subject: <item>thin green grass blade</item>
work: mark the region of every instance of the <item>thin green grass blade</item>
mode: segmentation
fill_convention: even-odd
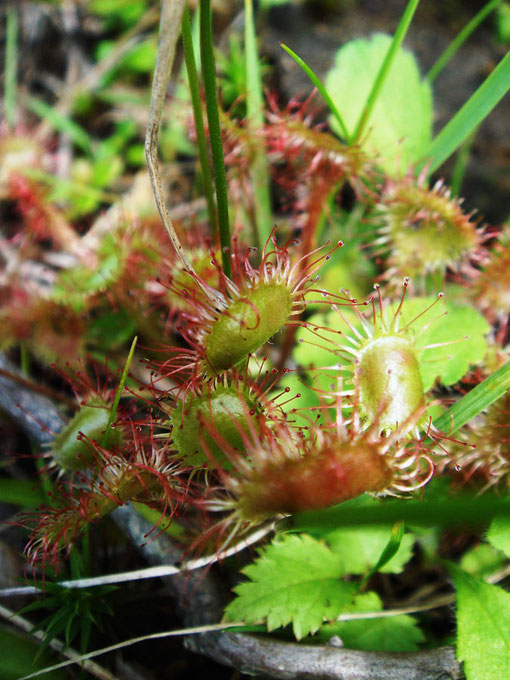
[[[213,239],[217,238],[218,220],[214,195],[214,189],[209,162],[209,156],[202,111],[202,103],[197,68],[193,46],[189,7],[185,5],[182,22],[182,32],[183,48],[191,98],[200,164],[209,220]]]
[[[474,388],[457,402],[446,412],[436,419],[433,424],[436,429],[449,434],[453,434],[458,431],[461,427],[505,394],[510,387],[510,362],[508,362],[488,378]]]
[[[462,45],[491,12],[500,4],[502,0],[491,0],[474,16],[458,34],[436,61],[425,77],[431,85],[437,77]]]
[[[27,480],[0,478],[0,502],[13,504],[22,507],[35,507],[42,504],[45,500],[45,495],[37,482],[32,480]]]
[[[421,162],[417,163],[416,172],[419,173],[426,165],[429,173],[434,172],[454,153],[467,138],[489,114],[510,89],[510,51],[500,62],[484,82],[446,125],[431,143]]]
[[[365,576],[362,580],[360,586],[360,590],[363,588],[370,578],[389,562],[396,554],[399,550],[404,536],[405,524],[401,521],[397,521],[394,525],[388,542],[380,556],[377,562],[369,572]]]
[[[117,411],[126,381],[138,338],[135,336],[132,342],[120,380],[116,393],[103,438],[101,444],[103,448],[106,448],[111,430],[111,426],[116,418]]]
[[[18,120],[17,103],[17,81],[18,59],[18,37],[19,23],[17,10],[13,7],[7,8],[6,31],[4,83],[4,108],[5,120],[11,128],[15,126]]]
[[[381,66],[361,114],[351,139],[351,143],[356,143],[361,136],[368,122],[382,87],[393,63],[395,55],[401,46],[411,22],[420,0],[409,0],[407,6],[396,30],[391,44]]]
[[[26,102],[27,108],[38,116],[46,121],[57,131],[67,134],[74,144],[82,149],[88,155],[92,155],[93,143],[91,138],[83,128],[67,116],[62,114],[53,107],[39,99],[32,97],[27,97]]]
[[[343,136],[347,144],[351,144],[351,137],[348,132],[342,117],[339,111],[322,82],[318,77],[306,63],[306,62],[285,44],[279,43],[282,48],[302,69],[304,71],[323,98],[332,114],[336,119],[342,131]]]
[[[202,65],[202,71],[205,93],[207,117],[208,118],[211,149],[216,190],[216,197],[221,248],[222,252],[222,265],[225,275],[231,278],[232,274],[230,258],[230,231],[227,188],[224,158],[223,152],[216,85],[215,65],[212,36],[212,21],[210,0],[200,0],[200,38]]]
[[[256,37],[252,0],[245,0],[245,48],[247,87],[247,122],[250,135],[254,141],[254,154],[250,171],[254,193],[255,221],[259,247],[264,244],[270,236],[272,228],[272,216],[269,183],[270,174],[264,139],[258,135],[264,124],[264,108],[262,92],[262,83]]]

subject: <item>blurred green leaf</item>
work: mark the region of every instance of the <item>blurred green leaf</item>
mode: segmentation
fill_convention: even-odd
[[[492,522],[487,535],[487,538],[494,547],[505,554],[510,559],[510,518],[505,516],[495,517]]]
[[[17,680],[21,677],[42,669],[56,662],[56,658],[54,655],[47,653],[42,654],[36,659],[39,649],[39,643],[20,633],[11,630],[5,626],[0,625],[0,650],[2,650],[1,668],[0,673],[1,680]],[[58,670],[44,675],[45,680],[66,680],[68,676],[65,670]]]
[[[467,680],[493,680],[507,677],[510,666],[510,594],[495,585],[491,585],[469,574],[452,564],[450,568],[454,578],[457,591],[457,627],[458,631],[457,654],[459,661],[463,661]]]
[[[25,480],[5,478],[0,478],[0,502],[9,503],[23,507],[35,507],[43,503],[45,499],[44,494],[38,482],[33,480]]]
[[[323,626],[315,637],[322,642],[328,642],[333,636],[337,636],[342,640],[344,647],[351,649],[394,652],[417,651],[419,643],[424,641],[425,637],[412,617],[407,615],[345,621]],[[353,604],[346,612],[372,612],[383,611],[382,602],[376,593],[369,592],[356,597]]]
[[[392,534],[392,526],[361,526],[354,528],[338,528],[325,535],[324,539],[334,552],[341,560],[345,573],[358,574],[364,574],[376,566],[389,542]],[[415,540],[413,534],[405,534],[397,546],[395,554],[377,570],[383,573],[400,573],[404,566],[412,558],[412,551]]]

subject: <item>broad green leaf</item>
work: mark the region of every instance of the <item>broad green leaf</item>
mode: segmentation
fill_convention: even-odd
[[[339,528],[331,532],[324,537],[334,553],[338,555],[342,562],[345,573],[356,574],[363,574],[375,566],[386,547],[390,538],[392,529],[388,526],[362,526],[354,528]],[[415,539],[413,535],[407,533],[403,538],[398,551],[386,564],[381,567],[380,571],[384,573],[399,573],[412,556],[412,550]]]
[[[227,620],[255,623],[264,620],[269,631],[292,623],[294,635],[299,639],[318,630],[324,620],[335,619],[350,603],[356,590],[356,584],[341,581],[344,572],[341,560],[323,543],[307,535],[285,535],[265,549],[255,563],[245,568],[242,572],[251,580],[239,585],[234,589],[238,597],[229,604],[225,613]]]
[[[331,637],[338,636],[342,641],[345,647],[351,649],[401,652],[406,651],[414,651],[418,649],[418,644],[425,639],[423,634],[412,617],[407,615],[398,615],[398,616],[364,619],[341,622],[323,626],[320,630],[317,637],[324,642],[329,641]],[[355,597],[353,605],[349,608],[349,612],[373,612],[382,611],[382,604],[380,599],[374,591]]]
[[[491,544],[510,558],[510,517],[506,516],[499,516],[494,518],[490,526],[487,537]]]
[[[432,130],[432,92],[428,83],[421,80],[415,57],[406,49],[399,49],[374,106],[361,143],[366,152],[376,157],[382,167],[391,175],[401,174],[424,153],[430,142]],[[337,53],[334,67],[326,76],[326,89],[340,111],[348,130],[352,133],[358,121],[382,62],[392,41],[390,35],[376,34],[370,39],[357,39],[343,46]],[[331,124],[339,133],[337,121],[331,117]]]
[[[510,594],[497,586],[489,584],[467,573],[455,565],[449,566],[453,574],[457,591],[457,618],[458,624],[457,655],[459,660],[464,662],[465,672],[468,680],[491,680],[507,678],[510,665]]]

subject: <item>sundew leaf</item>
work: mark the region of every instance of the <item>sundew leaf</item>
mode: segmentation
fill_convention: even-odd
[[[317,635],[320,641],[327,642],[334,636],[338,636],[345,647],[350,649],[401,652],[408,651],[417,651],[419,643],[423,642],[425,638],[414,619],[408,615],[398,615],[398,616],[352,620],[322,626]],[[356,612],[375,612],[382,611],[382,602],[375,592],[369,592],[356,597],[353,604],[349,609],[349,613]]]
[[[437,299],[433,297],[423,298],[407,298],[402,307],[399,324],[401,330],[410,321],[410,333],[415,335],[421,375],[425,392],[431,389],[437,377],[446,386],[455,384],[467,373],[471,365],[475,365],[483,360],[487,347],[485,336],[491,328],[484,317],[473,307],[443,300],[432,306]],[[354,335],[338,313],[333,310],[312,315],[308,320],[308,328],[299,329],[297,334],[298,344],[294,352],[295,361],[302,367],[323,367],[349,363],[348,354],[339,348],[352,346],[346,336]],[[356,330],[361,330],[361,325],[354,312],[347,307],[341,307],[341,313]],[[389,325],[398,306],[396,302],[385,306],[384,313]],[[315,328],[322,338],[312,333]],[[324,327],[332,330],[323,332]],[[325,381],[320,381],[323,388]]]
[[[457,658],[464,663],[467,680],[491,680],[508,677],[508,670],[510,666],[510,594],[497,586],[489,584],[467,573],[455,565],[450,565],[450,569],[453,574],[457,591],[457,619],[458,623],[457,644]]]
[[[432,131],[432,91],[428,82],[421,80],[416,61],[412,53],[402,48],[397,53],[372,111],[361,145],[367,153],[376,156],[381,166],[391,175],[404,173],[410,163],[418,160],[430,143]],[[375,34],[369,39],[360,39],[349,42],[337,52],[334,68],[327,74],[325,83],[327,91],[340,110],[348,130],[353,131],[359,119],[366,101],[392,40],[390,36],[383,34]],[[336,132],[341,132],[332,116],[330,122]]]
[[[411,327],[416,337],[416,346],[419,352],[420,371],[425,392],[429,390],[438,377],[442,385],[449,386],[455,384],[467,373],[471,365],[475,365],[483,360],[487,347],[485,336],[490,330],[489,324],[479,312],[469,305],[460,305],[443,299],[440,304],[435,306],[413,322]],[[408,298],[402,308],[400,328],[412,320],[434,302],[436,298]],[[387,314],[392,314],[389,308]]]
[[[325,620],[335,619],[351,602],[356,590],[356,585],[341,580],[345,572],[341,560],[323,543],[305,534],[301,535],[285,535],[268,546],[254,563],[242,571],[251,580],[237,586],[234,590],[237,596],[226,608],[225,616],[227,620],[255,623],[262,620],[266,622],[268,631],[291,624],[295,635],[298,640],[309,634],[316,632]]]
[[[345,573],[354,574],[363,574],[375,567],[387,545],[391,535],[392,530],[390,526],[361,526],[354,529],[349,527],[336,529],[323,537],[332,550],[341,560]],[[411,534],[405,534],[398,550],[395,555],[378,570],[384,573],[400,573],[404,566],[411,558],[415,537]]]

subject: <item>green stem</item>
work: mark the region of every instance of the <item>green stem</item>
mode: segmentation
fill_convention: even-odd
[[[410,0],[395,33],[391,44],[376,77],[351,139],[351,143],[356,143],[361,136],[368,122],[375,105],[380,92],[392,65],[395,57],[404,39],[420,0]]]
[[[253,186],[254,198],[255,223],[257,232],[258,246],[263,245],[270,236],[272,229],[272,216],[269,183],[270,174],[264,139],[258,135],[264,124],[264,109],[262,91],[262,82],[260,70],[253,13],[253,5],[252,0],[245,0],[245,44],[247,87],[247,124],[253,144],[253,159],[250,171]]]
[[[11,128],[16,125],[18,117],[16,107],[17,76],[18,62],[18,17],[17,10],[12,7],[7,8],[6,31],[5,61],[4,86],[4,108],[5,118],[8,124]]]
[[[182,35],[184,55],[188,77],[197,141],[200,165],[201,169],[208,214],[214,241],[217,233],[217,215],[214,197],[214,190],[209,163],[209,157],[203,118],[199,82],[193,45],[189,8],[187,4],[184,9],[182,24]]]
[[[491,494],[476,496],[472,494],[462,494],[458,496],[427,499],[426,495],[422,498],[403,500],[392,500],[364,505],[351,501],[320,511],[311,511],[295,514],[290,521],[294,530],[314,532],[314,530],[326,527],[382,524],[386,525],[401,521],[408,523],[429,526],[465,526],[469,525],[476,526],[487,524],[496,516],[501,515],[510,516],[510,497],[501,497]]]
[[[332,114],[336,119],[339,125],[346,144],[350,145],[352,141],[344,121],[338,109],[321,81],[304,60],[286,45],[282,43],[279,44],[282,48],[300,67],[304,71],[323,98]]]
[[[483,21],[501,2],[501,0],[491,0],[478,12],[458,34],[436,61],[425,77],[431,85],[437,77],[462,45]]]
[[[231,246],[226,177],[221,134],[216,86],[215,65],[212,36],[212,21],[210,0],[200,0],[200,34],[202,66],[207,115],[209,127],[210,140],[216,191],[219,231],[222,254],[222,264],[225,275],[232,278],[230,255]]]

